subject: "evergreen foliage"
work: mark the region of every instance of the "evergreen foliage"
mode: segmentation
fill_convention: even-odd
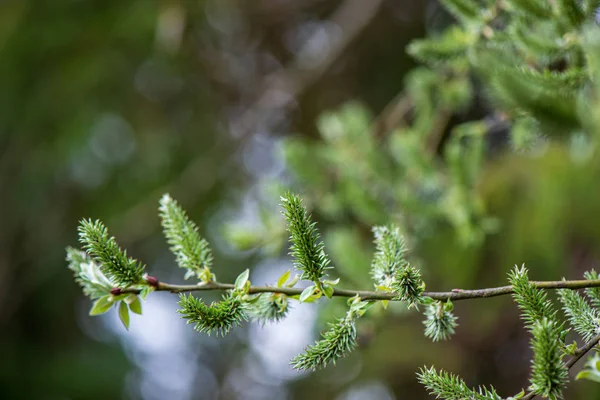
[[[180,268],[184,268],[188,270],[183,278],[187,279],[194,276],[202,281],[207,282],[213,279],[210,269],[213,260],[212,253],[207,241],[200,236],[197,225],[189,219],[184,210],[180,207],[176,201],[167,194],[165,194],[160,201],[159,211],[164,232],[167,241],[171,246],[171,250],[176,256],[177,262]]]

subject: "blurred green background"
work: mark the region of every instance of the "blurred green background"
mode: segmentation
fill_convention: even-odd
[[[492,384],[504,395],[518,392],[527,381],[529,355],[528,340],[511,300],[502,298],[457,304],[460,327],[452,342],[431,344],[422,334],[421,316],[400,310],[368,320],[360,328],[361,350],[335,367],[311,375],[291,371],[287,360],[311,342],[342,301],[319,312],[315,306],[297,306],[284,324],[262,327],[250,324],[221,340],[197,335],[178,318],[174,296],[154,293],[144,305],[144,316],[133,318],[131,331],[126,333],[113,313],[96,319],[88,316],[89,305],[66,268],[64,246],[76,244],[76,224],[82,217],[101,218],[130,254],[146,262],[152,275],[176,284],[182,279],[161,235],[156,211],[161,194],[169,191],[201,226],[215,253],[215,272],[221,281],[230,281],[245,268],[251,267],[253,283],[269,283],[292,265],[281,246],[281,218],[277,216],[275,183],[294,185],[282,155],[281,139],[291,135],[318,140],[318,116],[355,100],[376,116],[404,89],[405,74],[416,65],[404,52],[409,41],[450,24],[450,17],[434,2],[393,1],[267,0],[140,0],[118,1],[78,0],[0,0],[0,399],[102,399],[106,398],[161,399],[427,399],[414,374],[419,366],[433,364],[461,374],[469,384]],[[423,236],[414,251],[425,271],[429,290],[501,285],[512,265],[526,263],[535,279],[575,278],[596,265],[600,240],[598,167],[573,161],[573,147],[554,145],[535,158],[505,153],[501,134],[489,140],[500,149],[491,153],[479,192],[486,209],[499,225],[476,246],[461,246],[447,225]],[[348,279],[364,289],[371,252],[369,224],[380,223],[376,217],[334,219],[318,212],[327,245]],[[265,250],[233,248],[226,236],[242,241],[245,231],[262,230],[270,222],[273,230],[263,235]],[[592,382],[572,384],[565,398],[591,398],[600,394]],[[455,123],[481,111],[477,105],[448,123]]]

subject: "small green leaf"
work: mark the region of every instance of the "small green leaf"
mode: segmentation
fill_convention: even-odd
[[[121,301],[119,307],[119,315],[120,319],[124,326],[128,331],[130,323],[129,311],[127,305],[124,301]]]
[[[568,355],[574,355],[576,352],[577,348],[577,344],[578,343],[574,342],[572,344],[565,346],[565,354]]]
[[[583,370],[577,374],[576,379],[576,380],[583,379],[590,380],[594,382],[600,383],[600,375],[596,372],[589,370]]]
[[[111,300],[111,295],[106,295],[96,300],[93,305],[89,313],[90,317],[91,316],[99,315],[105,313],[112,307],[114,303]]]
[[[292,271],[288,270],[286,272],[281,275],[277,282],[277,287],[282,287],[288,280],[291,274],[291,272]]]
[[[142,299],[145,301],[148,295],[154,291],[155,291],[155,288],[152,286],[146,286],[141,290],[140,295],[141,299]]]
[[[348,299],[347,304],[352,307],[355,306],[361,302],[361,299],[359,295],[358,294]]]
[[[334,293],[334,288],[328,285],[324,285],[323,288],[323,292],[328,298],[332,298]]]
[[[386,310],[387,310],[389,302],[389,300],[382,300],[381,303],[385,311]]]
[[[246,282],[248,282],[249,274],[249,269],[247,269],[243,272],[236,278],[235,283],[235,289],[238,290],[242,290],[246,286]]]
[[[444,304],[444,311],[449,312],[451,312],[452,311],[454,307],[453,303],[449,300]]]
[[[138,297],[136,295],[135,298],[130,302],[129,303],[129,309],[133,312],[139,315],[142,315],[142,308],[141,303]]]
[[[523,390],[516,395],[511,398],[515,400],[522,399],[525,395],[525,391]]]
[[[436,302],[437,301],[430,297],[423,297],[421,300],[421,304],[426,305],[430,305]]]
[[[119,301],[124,300],[130,295],[126,293],[123,294],[115,295],[110,294],[110,301],[114,303],[118,302]]]
[[[335,286],[340,283],[340,278],[338,278],[334,280],[324,280],[323,283],[324,283],[331,286]]]
[[[299,281],[300,277],[300,276],[296,274],[292,279],[291,281],[286,284],[286,287],[291,288]]]
[[[306,302],[306,300],[310,298],[315,292],[317,288],[315,285],[313,285],[304,289],[302,293],[300,295],[299,301],[302,302]]]

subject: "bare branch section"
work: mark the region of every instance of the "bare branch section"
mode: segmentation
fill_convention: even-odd
[[[480,298],[486,298],[512,294],[513,292],[513,287],[509,285],[500,287],[470,290],[456,289],[449,292],[423,292],[423,297],[429,297],[435,300],[445,301],[449,300],[453,301]],[[195,285],[178,285],[159,282],[156,287],[156,291],[167,291],[173,293],[178,293],[211,290],[231,290],[235,288],[233,284],[214,282]],[[600,287],[600,279],[595,280],[547,281],[530,281],[537,289],[570,289],[575,290],[580,289]],[[335,288],[332,296],[343,297],[350,297],[359,296],[362,300],[371,301],[384,300],[395,301],[399,301],[396,294],[387,292],[340,289]],[[289,296],[300,295],[304,289],[300,288],[292,288],[265,286],[251,286],[248,291],[249,294],[268,293],[281,293]],[[120,293],[140,293],[139,289],[130,288],[128,289],[122,289]]]

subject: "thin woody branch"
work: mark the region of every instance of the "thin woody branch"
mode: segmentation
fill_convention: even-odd
[[[514,288],[510,285],[499,287],[469,290],[455,289],[449,292],[423,292],[422,295],[437,300],[445,301],[448,300],[454,301],[479,298],[486,298],[512,294]],[[212,282],[195,285],[179,285],[160,282],[153,284],[157,291],[167,291],[173,293],[177,293],[212,290],[233,290],[235,285],[227,283]],[[592,280],[530,281],[537,289],[568,289],[575,290],[596,287],[600,287],[600,279],[596,280]],[[333,296],[342,297],[353,297],[357,295],[363,300],[370,301],[384,300],[397,301],[397,294],[389,292],[356,290],[342,289],[334,289]],[[249,294],[268,293],[281,293],[289,296],[300,295],[304,288],[292,288],[265,286],[251,286],[248,292]],[[130,288],[125,289],[121,289],[119,293],[139,293],[140,289]],[[153,276],[148,278],[154,280]]]

